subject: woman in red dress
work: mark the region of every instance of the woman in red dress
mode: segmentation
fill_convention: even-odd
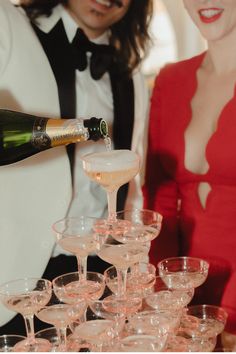
[[[208,49],[205,53],[187,60],[165,66],[157,76],[151,102],[148,153],[147,157],[146,180],[144,188],[145,207],[157,210],[165,217],[161,234],[152,244],[150,252],[150,261],[156,265],[159,260],[170,256],[181,255],[199,257],[210,261],[209,277],[194,298],[200,303],[209,303],[223,306],[229,314],[226,331],[236,334],[236,97],[235,93],[236,71],[236,0],[184,0],[186,9],[208,44]]]

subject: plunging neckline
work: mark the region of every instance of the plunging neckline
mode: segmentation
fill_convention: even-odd
[[[190,94],[187,100],[187,109],[186,120],[183,131],[182,145],[183,149],[182,148],[183,164],[184,170],[191,175],[197,176],[200,178],[206,178],[210,175],[211,171],[211,164],[209,158],[209,150],[213,140],[219,131],[219,128],[222,123],[225,110],[227,110],[230,105],[235,98],[236,94],[236,83],[235,83],[232,97],[231,97],[223,107],[216,121],[217,122],[215,131],[211,135],[208,140],[205,146],[205,158],[209,166],[208,170],[204,173],[197,173],[192,171],[187,168],[185,164],[186,146],[185,137],[185,133],[192,119],[192,102],[198,87],[198,81],[197,74],[205,57],[208,52],[205,52],[198,56],[198,60],[199,59],[193,69],[192,78],[190,81],[192,84],[190,91],[189,89]]]

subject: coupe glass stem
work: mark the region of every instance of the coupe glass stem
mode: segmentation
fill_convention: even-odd
[[[118,297],[123,297],[125,295],[126,291],[127,273],[127,269],[124,269],[116,268],[117,272],[117,293]]]
[[[87,256],[83,257],[77,255],[76,258],[77,258],[78,268],[78,273],[80,274],[81,280],[81,281],[85,281],[87,278]]]
[[[62,327],[64,328],[57,328],[57,331],[59,339],[60,346],[60,350],[66,350],[67,340],[67,335],[66,337],[67,331],[67,327]]]
[[[81,315],[80,317],[79,315],[79,320],[82,324],[83,323],[87,321],[87,307],[86,307],[82,314]]]
[[[116,211],[117,197],[118,187],[117,189],[110,191],[111,190],[107,190],[108,209],[108,221],[112,223],[112,222],[116,221]]]
[[[28,340],[33,342],[35,338],[34,333],[34,316],[33,314],[31,315],[24,316],[25,326],[26,328],[27,338],[30,339]]]

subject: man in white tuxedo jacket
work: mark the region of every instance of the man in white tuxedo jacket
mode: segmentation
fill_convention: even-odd
[[[64,146],[46,151],[14,164],[0,167],[0,283],[24,277],[41,277],[51,255],[55,241],[51,229],[52,223],[65,216],[71,197],[71,178],[68,158]],[[60,117],[56,83],[46,56],[30,25],[27,17],[7,0],[0,0],[0,107],[47,117]],[[2,325],[15,315],[0,305],[0,325]]]
[[[55,249],[55,240],[51,228],[53,223],[68,214],[73,216],[86,215],[104,217],[107,211],[106,193],[96,184],[91,182],[82,172],[81,162],[79,156],[88,152],[104,150],[104,143],[89,143],[77,144],[75,157],[73,199],[70,164],[65,146],[59,147],[45,151],[14,164],[0,167],[0,284],[12,280],[25,277],[42,277],[50,257],[58,255],[62,250]],[[35,115],[49,117],[61,117],[57,83],[47,56],[27,16],[22,8],[13,6],[9,0],[0,0],[0,108],[26,112]],[[76,116],[87,118],[95,115],[106,119],[111,127],[113,123],[113,114],[114,96],[112,96],[110,80],[107,72],[100,80],[94,81],[90,76],[89,68],[81,72],[76,69]],[[145,142],[146,121],[148,105],[148,95],[143,78],[139,71],[135,71],[133,75],[134,93],[134,119],[131,137],[130,148],[138,153],[143,161],[145,153]],[[60,4],[54,8],[51,17],[42,16],[37,19],[37,28],[43,35],[49,33],[61,20],[70,43],[73,38],[78,24],[65,8]],[[129,185],[126,207],[142,207],[141,178],[140,173]],[[0,304],[0,327],[5,324],[15,315]],[[107,42],[107,36],[102,35],[98,39],[102,44]],[[128,7],[133,0],[122,0],[121,4]],[[100,0],[95,0],[94,5],[99,11]],[[87,89],[89,99],[83,95]],[[111,2],[109,7],[116,6]],[[116,149],[119,145],[114,144]]]

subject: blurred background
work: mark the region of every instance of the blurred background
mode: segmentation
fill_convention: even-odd
[[[147,78],[150,87],[152,85],[154,78],[162,66],[169,62],[173,62],[191,57],[202,52],[206,49],[206,43],[202,38],[194,24],[185,11],[182,0],[153,0],[154,4],[154,14],[151,25],[151,29],[152,45],[143,64],[143,71]]]

